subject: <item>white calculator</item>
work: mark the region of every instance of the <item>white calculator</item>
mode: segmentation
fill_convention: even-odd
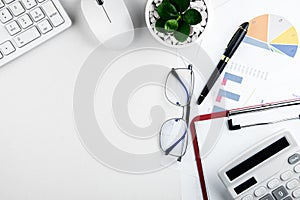
[[[219,172],[219,177],[231,195],[236,200],[287,200],[300,199],[300,149],[296,142],[288,131],[281,131],[271,137],[264,140],[247,150],[240,156],[223,167]]]

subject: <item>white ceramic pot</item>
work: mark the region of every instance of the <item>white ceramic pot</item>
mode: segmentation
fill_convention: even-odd
[[[155,28],[155,24],[159,17],[156,11],[156,9],[160,4],[163,0],[148,0],[145,10],[145,18],[147,26],[147,27],[155,39],[166,46],[178,48],[183,47],[189,46],[195,42],[199,42],[204,38],[207,33],[207,29],[210,27],[212,17],[210,5],[208,0],[191,0],[191,8],[193,8],[197,10],[201,13],[202,19],[201,23],[198,24],[191,27],[191,32],[189,37],[186,41],[182,43],[177,41],[173,35],[172,33],[162,33],[158,32]]]

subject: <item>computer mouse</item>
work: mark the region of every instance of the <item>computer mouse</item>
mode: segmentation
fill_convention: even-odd
[[[90,28],[98,40],[105,46],[109,48],[116,49],[121,49],[126,47],[130,45],[134,38],[134,26],[127,8],[123,0],[81,0],[81,8],[84,16]]]

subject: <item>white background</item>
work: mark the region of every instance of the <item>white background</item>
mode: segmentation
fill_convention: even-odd
[[[84,199],[92,200],[97,199],[169,199],[162,195],[164,183],[171,183],[162,177],[172,177],[174,172],[160,172],[154,175],[130,176],[112,170],[100,164],[90,156],[82,146],[76,132],[73,117],[72,99],[75,81],[81,66],[87,57],[98,44],[89,29],[82,14],[80,7],[80,0],[60,0],[73,22],[73,26],[50,41],[42,45],[16,60],[0,68],[0,199],[7,200],[28,199],[32,200],[61,199],[67,200]],[[299,12],[296,10],[299,5],[298,1],[294,0],[286,2],[280,1],[264,1],[258,0],[248,1],[234,0],[228,1],[212,0],[213,9],[213,20],[209,34],[204,40],[202,44],[216,64],[229,39],[240,24],[258,15],[269,13],[281,15],[288,19],[300,30]],[[135,27],[144,27],[144,12],[145,0],[127,0],[126,3],[132,16]],[[181,191],[169,191],[177,195]],[[178,183],[173,183],[174,187],[178,187]],[[170,182],[180,181],[175,179]]]

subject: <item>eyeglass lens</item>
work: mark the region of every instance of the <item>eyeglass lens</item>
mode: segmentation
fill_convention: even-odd
[[[162,150],[168,155],[168,154],[180,157],[181,156],[185,154],[187,143],[187,125],[184,119],[171,119],[169,120],[163,124],[160,135],[160,142]]]
[[[193,89],[193,78],[191,74],[192,73],[190,69],[172,69],[167,78],[165,87],[165,91],[167,99],[173,104],[181,106],[185,106],[189,104],[191,96]]]

